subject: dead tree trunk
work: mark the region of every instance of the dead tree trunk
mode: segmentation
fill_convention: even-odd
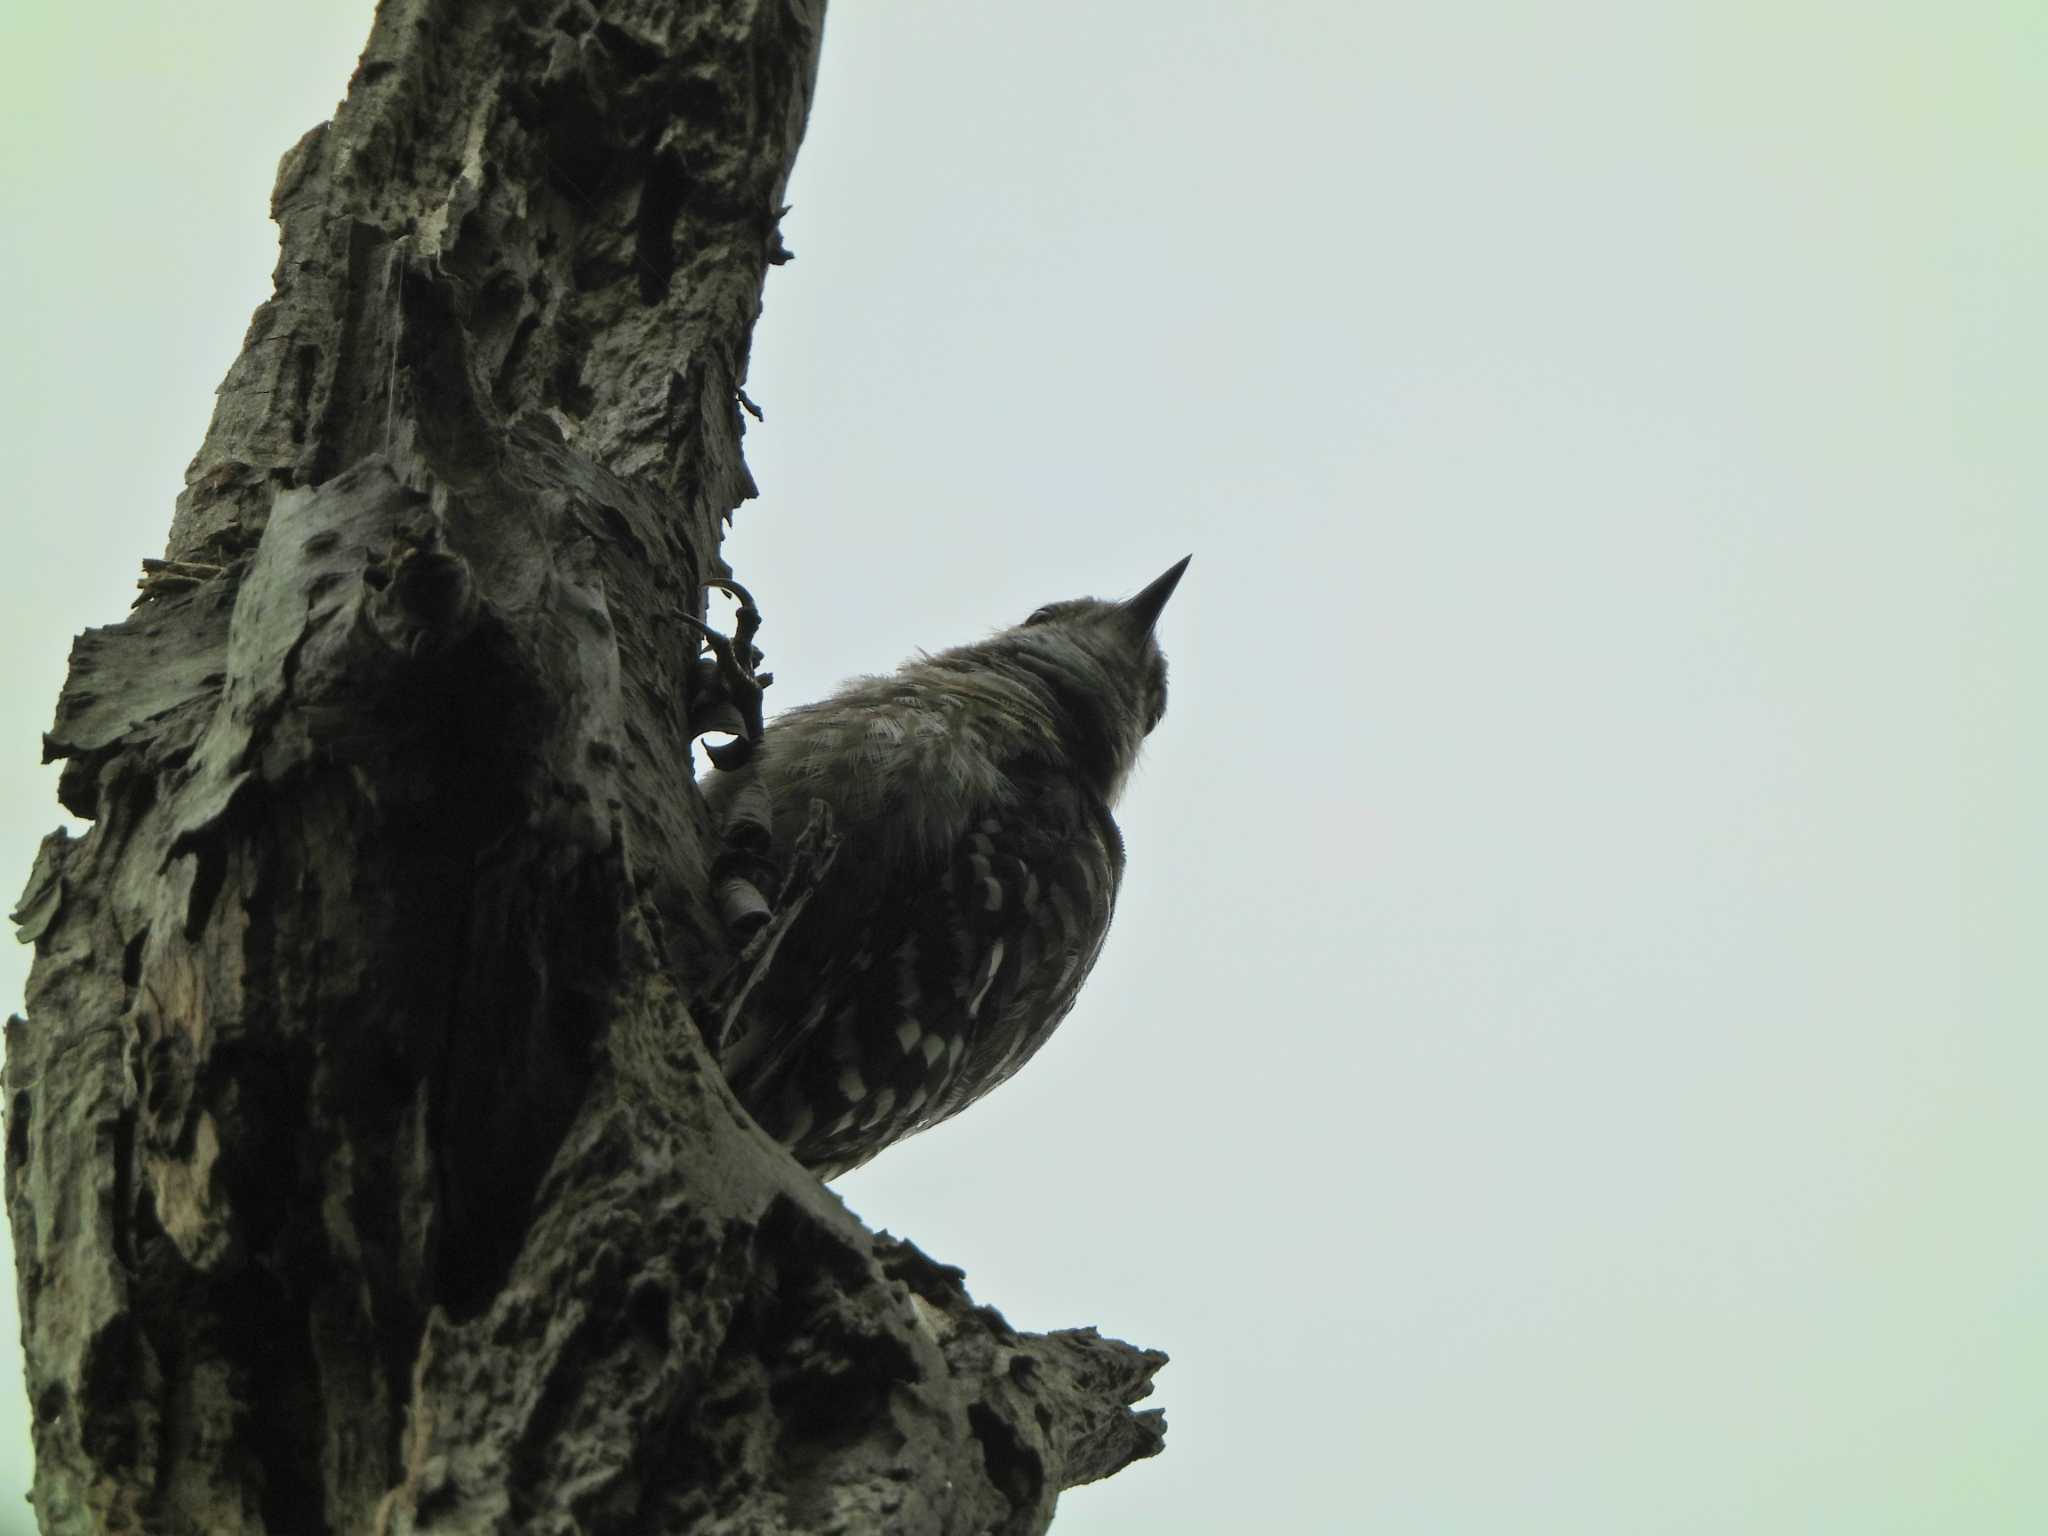
[[[8,1026],[6,1191],[16,1246],[45,1533],[1042,1531],[1058,1492],[1158,1449],[1159,1418],[1129,1410],[1162,1358],[1082,1331],[1022,1337],[966,1299],[958,1274],[864,1230],[739,1112],[698,1036],[737,961],[709,899],[710,833],[689,776],[691,631],[727,516],[752,490],[740,449],[748,343],[815,72],[823,0],[385,0],[343,107],[284,156],[273,200],[283,240],[274,296],[257,311],[137,612],[79,639],[46,752],[64,763],[60,797],[92,830],[47,839],[17,917],[36,950],[27,1017]]]

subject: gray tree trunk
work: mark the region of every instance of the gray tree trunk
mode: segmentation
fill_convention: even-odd
[[[385,0],[341,110],[284,156],[273,198],[283,253],[178,502],[167,554],[132,616],[79,638],[46,753],[64,761],[60,797],[91,831],[46,840],[17,917],[36,951],[26,1018],[8,1024],[6,1193],[15,1242],[45,1533],[1043,1531],[1059,1491],[1159,1449],[1159,1417],[1131,1411],[1163,1357],[1081,1331],[1019,1336],[909,1245],[871,1236],[739,1112],[700,1040],[747,972],[710,898],[714,843],[688,770],[698,597],[730,513],[752,490],[740,447],[747,349],[815,74],[823,0]]]

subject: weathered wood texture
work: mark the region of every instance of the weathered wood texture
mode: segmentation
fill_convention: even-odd
[[[36,1510],[46,1533],[1042,1531],[1058,1492],[1159,1448],[1159,1417],[1130,1411],[1163,1357],[1080,1332],[1020,1337],[908,1245],[872,1237],[738,1112],[697,1033],[734,963],[708,901],[708,829],[689,775],[690,614],[729,514],[752,490],[739,447],[746,354],[816,67],[822,0],[385,1],[343,107],[284,157],[274,199],[283,253],[177,506],[166,570],[132,617],[79,638],[47,748],[88,834],[46,841],[17,917],[36,949],[27,1016],[8,1025],[6,1170],[37,1444]]]

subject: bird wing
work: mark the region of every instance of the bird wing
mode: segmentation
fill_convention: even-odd
[[[972,819],[945,857],[920,865],[866,857],[857,830],[786,940],[725,1062],[736,1091],[762,1125],[828,1177],[864,1162],[889,1143],[944,1120],[1008,1078],[1039,1048],[1071,1007],[1106,936],[1123,867],[1122,841],[1106,807],[1069,778],[1018,774],[1015,798]]]

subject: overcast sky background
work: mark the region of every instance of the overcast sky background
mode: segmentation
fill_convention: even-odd
[[[1539,1536],[2048,1530],[2048,1147],[2042,946],[2041,520],[2048,487],[2048,13],[2038,4],[1835,3],[959,3],[840,0],[753,366],[755,502],[727,550],[763,602],[779,705],[1082,592],[1126,593],[1190,550],[1196,559],[1163,623],[1173,702],[1121,813],[1132,860],[1115,934],[1078,1010],[1033,1067],[989,1102],[839,1186],[868,1222],[913,1237],[1021,1327],[1086,1324],[1166,1350],[1167,1454],[1062,1501],[1061,1534],[1270,1530]],[[0,349],[8,545],[0,877],[19,883],[60,812],[37,755],[73,632],[123,615],[276,253],[265,206],[277,156],[340,97],[369,16],[342,0],[29,5],[0,12]],[[28,1528],[26,1403],[0,1390],[0,1536]],[[18,1000],[27,951],[10,952],[0,986]]]

